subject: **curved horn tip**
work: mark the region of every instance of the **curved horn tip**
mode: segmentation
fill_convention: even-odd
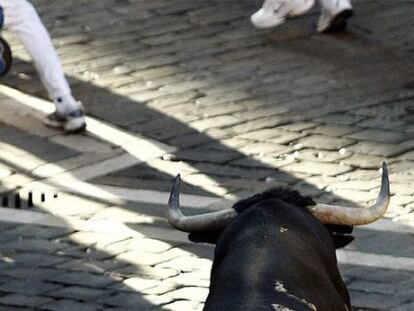
[[[176,202],[178,201],[179,191],[181,182],[181,178],[179,173],[175,178],[174,181],[170,194],[169,200],[169,204],[171,207],[171,203]]]
[[[382,164],[382,184],[388,188],[388,194],[389,192],[389,179],[387,165],[384,161]]]
[[[382,162],[382,174],[388,176],[388,171],[386,162],[384,162],[386,161]]]
[[[172,189],[172,193],[174,191],[178,191],[181,183],[181,178],[180,174],[176,174],[178,175],[175,177]]]

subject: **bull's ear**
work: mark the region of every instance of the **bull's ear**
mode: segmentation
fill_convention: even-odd
[[[219,231],[214,231],[210,232],[194,232],[189,234],[188,237],[190,241],[198,243],[205,243],[216,244],[221,232]]]
[[[354,237],[350,235],[340,235],[332,234],[332,235],[334,242],[336,248],[342,248],[346,246],[354,240]]]
[[[331,233],[338,234],[351,234],[353,230],[353,226],[345,225],[335,225],[325,224],[325,226]]]
[[[353,226],[345,225],[330,225],[328,224],[324,226],[328,229],[334,241],[334,243],[336,248],[342,248],[346,246],[354,240],[354,238],[351,234],[353,230]]]

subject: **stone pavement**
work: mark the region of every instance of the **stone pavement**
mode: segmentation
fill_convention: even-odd
[[[89,115],[87,135],[67,136],[43,127],[39,120],[53,107],[43,100],[45,93],[23,48],[8,34],[16,59],[13,69],[0,86],[0,174],[1,178],[0,239],[0,310],[200,310],[207,292],[209,272],[213,250],[212,246],[189,244],[185,235],[169,228],[163,216],[171,180],[179,172],[184,180],[183,201],[189,214],[225,204],[231,200],[274,185],[288,185],[316,197],[318,201],[365,205],[375,199],[379,184],[378,168],[383,160],[388,162],[393,196],[387,220],[355,230],[357,238],[347,249],[337,252],[342,272],[350,290],[355,310],[413,310],[414,256],[413,240],[414,220],[413,174],[414,148],[412,117],[414,100],[413,23],[414,1],[354,1],[356,12],[347,32],[334,35],[317,35],[314,30],[318,14],[317,10],[273,30],[257,31],[248,23],[248,16],[260,6],[261,1],[75,0],[34,0],[51,33],[77,97],[84,102]]]

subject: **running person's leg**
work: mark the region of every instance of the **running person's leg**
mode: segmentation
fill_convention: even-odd
[[[14,34],[16,35],[31,56],[43,84],[56,107],[56,113],[52,116],[50,116],[44,121],[49,125],[63,128],[67,132],[79,131],[85,129],[85,119],[80,104],[73,97],[68,83],[66,79],[58,56],[47,31],[33,6],[27,0],[0,0],[0,5],[3,9],[4,17],[4,26]]]

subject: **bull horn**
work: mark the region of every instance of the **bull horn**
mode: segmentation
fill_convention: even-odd
[[[383,216],[387,210],[390,200],[390,194],[388,173],[385,161],[382,165],[382,176],[380,192],[375,203],[368,208],[348,207],[323,204],[319,204],[309,207],[309,209],[315,218],[325,224],[344,225],[362,225],[371,223],[377,220]]]
[[[168,204],[168,223],[178,230],[191,233],[192,232],[208,231],[221,230],[237,216],[237,212],[233,209],[227,209],[195,216],[186,216],[182,213],[179,200],[179,190],[181,182],[180,174],[176,176],[173,187],[172,188]]]

